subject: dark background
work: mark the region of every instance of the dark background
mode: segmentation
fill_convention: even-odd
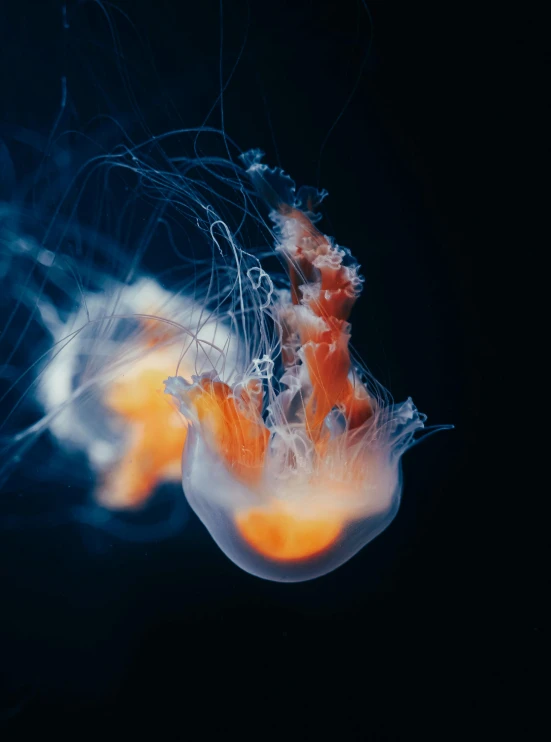
[[[181,126],[207,124],[220,127],[220,62],[224,82],[236,66],[223,95],[224,127],[241,148],[262,147],[269,163],[279,163],[299,182],[327,187],[324,228],[358,257],[366,277],[365,292],[352,317],[355,348],[398,401],[410,395],[432,424],[454,423],[455,431],[439,433],[405,456],[401,511],[389,529],[339,570],[313,582],[291,585],[264,582],[241,571],[220,552],[194,515],[178,537],[145,546],[112,539],[83,525],[1,534],[1,614],[4,724],[9,731],[89,726],[108,729],[111,722],[176,724],[176,734],[205,738],[226,733],[259,739],[406,739],[435,730],[439,739],[490,738],[498,722],[529,724],[530,714],[513,688],[531,685],[543,627],[530,595],[530,576],[505,556],[507,539],[501,527],[504,498],[495,473],[504,466],[499,431],[495,431],[497,285],[494,246],[487,229],[497,171],[496,147],[505,136],[497,125],[509,51],[498,17],[483,17],[477,4],[369,2],[368,8],[356,2],[243,2],[120,0],[106,14],[98,3],[67,3],[64,29],[62,3],[21,1],[1,10],[2,86],[1,122],[5,133],[22,127],[48,135],[59,112],[62,76],[67,77],[67,104],[61,126],[83,128],[98,113],[109,113],[135,138]]]

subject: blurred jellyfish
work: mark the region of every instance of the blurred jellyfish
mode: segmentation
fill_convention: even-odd
[[[155,277],[144,266],[144,256],[162,233],[164,250],[173,237],[166,214],[172,198],[168,191],[164,201],[145,202],[143,187],[152,187],[160,173],[124,150],[122,154],[93,158],[84,165],[84,180],[89,185],[88,198],[98,192],[90,186],[90,171],[100,170],[101,197],[113,196],[107,180],[115,167],[138,178],[138,189],[123,188],[121,210],[116,233],[99,230],[100,217],[111,224],[107,210],[101,213],[93,230],[79,220],[79,208],[88,206],[74,179],[44,226],[38,217],[43,212],[35,203],[32,211],[7,203],[0,208],[0,280],[6,320],[0,331],[3,392],[0,397],[7,411],[1,422],[3,451],[0,472],[5,480],[20,461],[25,462],[22,475],[38,484],[57,482],[65,487],[78,483],[92,489],[96,504],[111,511],[142,508],[161,483],[179,482],[187,425],[171,399],[164,394],[163,381],[171,371],[191,380],[193,375],[215,370],[221,379],[231,381],[240,351],[233,329],[219,305],[222,300],[210,261],[195,260],[190,274],[179,281],[174,270]],[[29,455],[44,432],[66,458],[57,454]],[[138,230],[131,250],[118,235],[130,243],[137,210],[147,228]],[[193,215],[199,239],[208,230],[212,215],[209,210],[203,224]],[[98,512],[78,510],[78,517],[98,523]],[[38,407],[39,418],[25,428],[25,419]],[[177,178],[172,184],[174,198],[182,195]],[[71,460],[71,455],[85,457],[85,468]]]
[[[101,474],[96,496],[99,503],[109,508],[123,508],[141,506],[161,482],[180,480],[182,452],[186,436],[186,424],[163,396],[163,381],[167,369],[177,369],[186,379],[204,369],[218,368],[223,378],[234,349],[228,329],[213,320],[206,321],[204,309],[190,298],[165,291],[154,279],[143,277],[127,286],[107,285],[102,292],[86,297],[85,305],[63,322],[58,322],[52,307],[43,315],[56,345],[64,345],[41,375],[37,393],[47,411],[61,410],[51,418],[50,431],[62,445],[85,451],[93,470]],[[105,306],[116,308],[114,312],[105,312]],[[79,396],[78,404],[68,403]]]
[[[351,363],[349,315],[363,285],[352,255],[315,228],[319,217],[315,210],[326,194],[307,187],[295,192],[294,182],[279,169],[270,169],[261,163],[261,153],[255,150],[243,156],[247,174],[259,195],[269,204],[275,229],[276,250],[286,261],[290,289],[273,290],[266,301],[253,300],[258,343],[246,343],[250,354],[245,372],[237,382],[229,385],[213,371],[187,378],[170,377],[165,390],[177,400],[189,426],[183,461],[183,486],[187,499],[225,554],[244,570],[267,579],[292,582],[316,578],[339,567],[388,526],[399,509],[402,485],[400,458],[414,442],[415,433],[424,427],[425,416],[419,413],[410,399],[400,404],[391,403],[388,393],[357,363]],[[260,268],[248,269],[247,296],[253,297],[263,281],[271,281]],[[268,329],[273,324],[277,330],[275,337]]]

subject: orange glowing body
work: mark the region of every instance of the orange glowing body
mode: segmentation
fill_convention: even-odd
[[[236,516],[236,524],[241,535],[255,550],[273,560],[292,561],[304,559],[322,552],[333,544],[341,532],[342,524],[335,520],[319,518],[302,518],[287,512],[278,512],[275,507],[273,512],[267,512],[251,510],[240,513]]]
[[[184,421],[164,393],[163,386],[163,368],[176,365],[175,352],[163,348],[151,352],[141,361],[115,382],[105,391],[104,404],[124,423],[126,442],[123,454],[108,473],[99,494],[99,501],[113,508],[137,507],[144,504],[156,487],[164,481],[178,481],[181,475],[181,457],[187,429]]]
[[[312,386],[310,395],[304,406],[305,428],[315,447],[316,455],[321,461],[327,454],[329,431],[323,428],[326,417],[339,404],[346,413],[349,431],[364,423],[373,412],[366,390],[362,396],[356,395],[350,380],[349,327],[345,319],[350,313],[357,291],[348,269],[341,265],[336,251],[305,215],[296,209],[288,209],[285,216],[298,224],[296,254],[289,257],[293,306],[301,306],[301,311],[294,313],[294,325],[288,334],[297,333]],[[248,485],[257,484],[261,480],[270,433],[262,418],[262,387],[257,380],[254,398],[244,389],[236,396],[230,387],[222,382],[204,379],[187,391],[187,404],[192,407],[210,445],[218,452],[233,475]],[[284,507],[276,501],[266,509],[266,500],[263,509],[252,508],[235,512],[235,522],[241,536],[258,552],[275,560],[301,560],[321,552],[330,547],[341,533],[344,523],[342,516],[334,513],[302,513],[288,505]],[[320,294],[299,305],[299,290],[306,284],[305,276],[313,276],[316,260],[325,263],[318,269],[321,279]]]
[[[399,405],[388,404],[375,385],[368,387],[352,364],[349,347],[351,327],[347,320],[363,284],[351,255],[315,228],[312,199],[294,195],[294,184],[280,171],[264,167],[256,151],[243,157],[249,165],[247,172],[258,191],[270,203],[278,237],[277,251],[286,258],[291,291],[276,291],[267,312],[278,328],[279,342],[276,355],[260,346],[247,369],[234,384],[222,383],[214,373],[193,377],[191,382],[178,377],[168,378],[165,390],[175,398],[190,426],[183,459],[183,484],[187,499],[225,553],[246,571],[271,580],[298,581],[322,575],[340,565],[385,528],[397,512],[401,492],[400,457],[424,422],[410,401]],[[278,383],[273,383],[274,354],[283,368]],[[263,314],[256,321],[261,330],[266,326]],[[324,195],[314,192],[317,203]]]

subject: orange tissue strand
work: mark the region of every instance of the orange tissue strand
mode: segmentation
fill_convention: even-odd
[[[248,381],[243,388],[240,395],[243,401],[246,405],[250,405],[254,408],[260,417],[262,415],[263,403],[263,391],[262,382],[258,379],[253,378]]]
[[[341,533],[343,525],[339,520],[330,518],[301,517],[279,510],[268,511],[251,509],[236,516],[235,523],[242,538],[256,551],[266,557],[275,561],[296,561],[313,557],[322,553],[335,542]]]
[[[220,381],[203,378],[190,388],[186,393],[188,404],[192,405],[204,432],[214,448],[220,453],[229,469],[244,483],[251,484],[258,482],[262,474],[269,432],[265,426],[260,413],[262,405],[261,386],[255,379],[238,397],[228,385]]]
[[[348,346],[350,338],[350,327],[346,321],[359,292],[359,281],[356,269],[342,265],[345,252],[335,246],[316,228],[305,214],[298,209],[282,206],[281,214],[294,222],[293,242],[283,247],[288,259],[292,301],[296,308],[296,325],[312,387],[312,393],[305,405],[305,421],[308,434],[313,441],[319,441],[326,416],[334,407],[339,406],[354,417],[354,428],[362,417],[367,420],[367,405],[350,396],[348,375],[350,370],[350,356]],[[285,361],[291,358],[291,353],[284,356]],[[341,405],[348,395],[347,405]]]
[[[324,235],[316,229],[308,217],[300,210],[283,204],[280,209],[283,216],[296,222],[298,228],[297,243],[292,254],[288,254],[289,264],[289,276],[291,289],[292,303],[296,306],[301,300],[300,287],[313,281],[316,272],[312,262],[319,252],[323,252],[330,245]]]
[[[333,317],[347,320],[358,294],[358,280],[355,272],[342,264],[342,251],[334,247],[327,238],[316,228],[305,214],[297,209],[283,206],[280,211],[285,217],[294,221],[296,225],[296,243],[291,251],[285,250],[288,260],[292,300],[293,304],[305,304],[310,307],[314,314],[324,317]],[[315,283],[319,284],[315,297],[305,303],[301,298],[301,289],[305,286]]]
[[[305,417],[308,433],[314,441],[318,439],[327,416],[332,409],[340,403],[347,385],[350,362],[348,347],[349,335],[336,335],[334,343],[315,343],[311,342],[303,346],[305,360],[312,385],[312,393],[305,406]]]
[[[326,317],[334,317],[341,320],[346,320],[349,316],[356,298],[350,295],[348,289],[333,289],[321,290],[318,297],[309,303],[310,308],[317,314]]]
[[[347,421],[348,429],[353,430],[357,429],[373,415],[373,404],[364,386],[361,383],[353,384],[347,379],[347,387],[343,398],[340,404]]]
[[[307,367],[312,387],[312,393],[305,406],[305,417],[308,433],[314,441],[318,439],[326,417],[333,408],[341,402],[347,389],[350,360],[348,345],[350,338],[349,325],[345,321],[332,318],[325,319],[313,317],[307,309],[302,312],[297,312],[297,323],[303,350],[304,360]]]
[[[128,508],[142,505],[162,481],[179,479],[181,470],[181,458],[187,431],[185,423],[163,392],[163,369],[149,366],[154,361],[160,361],[151,357],[164,351],[153,351],[138,367],[111,385],[107,392],[104,400],[108,408],[123,421],[128,430],[128,441],[123,456],[107,475],[99,496],[101,502],[110,507]]]

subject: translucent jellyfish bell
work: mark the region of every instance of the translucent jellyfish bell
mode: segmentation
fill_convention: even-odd
[[[331,572],[349,559],[390,524],[398,510],[401,493],[400,453],[391,443],[386,450],[372,451],[355,464],[356,472],[347,478],[342,474],[346,465],[339,452],[335,462],[328,460],[320,465],[317,472],[300,472],[298,463],[290,472],[288,463],[280,469],[277,434],[265,454],[266,475],[253,483],[246,483],[208,441],[198,425],[190,425],[183,458],[183,487],[189,503],[224,553],[236,564],[247,572],[266,579],[289,582],[308,580]],[[400,447],[399,438],[408,438],[422,425],[413,405],[406,403],[404,412],[409,415],[409,421],[396,436],[395,444]],[[178,395],[177,381],[171,379],[167,385],[172,394]]]
[[[258,192],[269,202],[276,229],[277,250],[287,262],[290,290],[276,291],[255,315],[259,344],[247,343],[251,355],[246,371],[236,384],[228,385],[213,372],[196,375],[189,381],[177,376],[166,380],[166,391],[176,399],[189,426],[183,457],[183,488],[190,504],[225,554],[245,571],[266,579],[291,582],[316,578],[342,565],[388,526],[398,511],[402,487],[400,457],[413,443],[415,434],[425,422],[411,401],[392,405],[385,391],[361,369],[352,365],[349,347],[351,327],[347,320],[363,284],[349,251],[340,248],[314,226],[316,206],[325,194],[303,188],[295,195],[294,183],[278,169],[270,170],[261,163],[257,150],[244,156],[248,174]],[[278,342],[271,344],[270,322],[277,327]],[[280,368],[279,380],[273,371]]]

